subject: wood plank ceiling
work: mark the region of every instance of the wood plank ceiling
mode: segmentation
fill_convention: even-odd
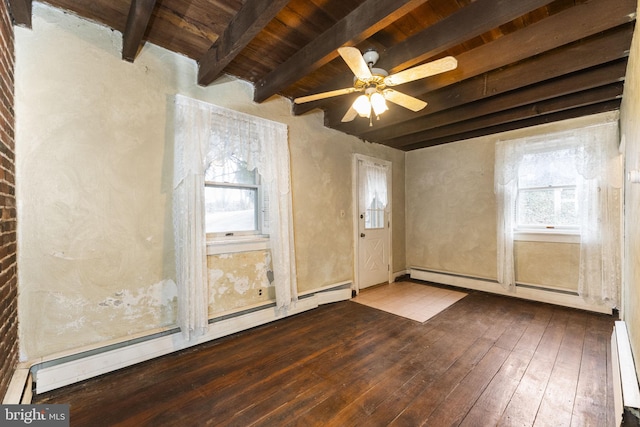
[[[199,63],[198,83],[207,86],[224,73],[252,82],[255,87],[255,101],[262,102],[276,94],[292,98],[353,86],[353,74],[336,51],[340,46],[354,46],[363,51],[374,47],[380,54],[379,67],[393,73],[449,55],[455,56],[459,64],[456,70],[401,85],[396,89],[428,102],[427,108],[414,112],[394,104],[371,127],[368,119],[358,117],[347,124],[340,121],[359,93],[355,93],[303,104],[292,104],[292,114],[302,115],[316,108],[324,109],[326,126],[361,138],[407,151],[420,148],[619,108],[636,14],[637,0],[251,0],[44,0],[49,4],[123,32],[123,60],[133,61],[142,45],[149,42],[194,59]],[[8,0],[16,24],[30,26],[32,0]]]

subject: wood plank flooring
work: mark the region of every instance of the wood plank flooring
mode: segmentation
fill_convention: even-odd
[[[67,403],[71,405],[71,426],[325,426],[613,426],[613,404],[609,345],[614,317],[471,291],[469,295],[423,324],[349,301],[336,303],[187,350],[35,397],[33,403]]]

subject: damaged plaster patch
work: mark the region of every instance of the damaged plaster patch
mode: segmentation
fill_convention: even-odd
[[[116,309],[118,316],[122,316],[128,320],[137,320],[148,317],[150,313],[149,309],[158,307],[164,310],[170,307],[170,311],[174,311],[173,308],[177,302],[177,287],[172,280],[165,280],[145,288],[140,288],[133,290],[125,289],[121,290],[106,298],[98,304],[101,307]],[[111,318],[115,317],[117,313],[110,313]]]
[[[270,251],[266,250],[213,255],[208,256],[209,302],[209,310],[211,314],[271,300],[274,294],[268,290],[272,286],[269,274],[271,270],[271,260]]]
[[[242,276],[238,277],[230,273],[227,273],[226,276],[229,281],[233,283],[234,286],[234,290],[238,293],[243,295],[247,293],[250,288],[249,279],[247,276]]]
[[[38,340],[46,352],[50,353],[124,336],[130,334],[176,324],[177,302],[177,288],[173,280],[164,280],[149,286],[136,289],[118,291],[100,300],[92,300],[82,295],[48,291],[42,291],[40,304],[42,314],[37,321],[37,330]]]
[[[224,277],[224,273],[221,269],[216,269],[208,268],[208,285],[210,290],[209,294],[208,303],[209,306],[214,306],[216,301],[216,294],[222,294],[226,291],[227,287],[218,287],[216,293],[216,288],[210,285],[217,283],[220,279]]]
[[[58,292],[50,294],[50,296],[54,301],[54,307],[64,307],[64,310],[59,313],[59,317],[64,323],[62,327],[58,329],[56,335],[60,336],[70,332],[76,332],[80,330],[85,326],[86,318],[83,314],[84,309],[86,305],[86,300],[79,296],[68,296]]]

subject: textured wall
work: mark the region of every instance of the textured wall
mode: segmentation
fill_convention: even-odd
[[[460,142],[409,152],[406,159],[407,229],[407,265],[458,274],[490,278],[496,278],[496,219],[495,197],[493,192],[494,146],[492,140],[479,140],[472,142]]]
[[[0,2],[0,169],[0,396],[4,395],[11,377],[18,355],[17,281],[16,252],[16,210],[15,187],[14,100],[14,35],[11,20],[6,2]]]
[[[578,268],[580,256],[580,245],[575,243],[537,242],[517,241],[514,246],[516,276],[518,281],[527,284],[543,284],[548,287],[574,291],[578,290]]]
[[[624,305],[622,311],[623,319],[627,324],[633,351],[636,362],[636,369],[640,366],[639,360],[640,356],[640,220],[640,184],[632,184],[625,181],[625,259],[622,296]],[[626,171],[640,170],[640,40],[637,30],[632,43],[626,77],[621,112],[621,134],[624,142],[625,150]]]
[[[22,357],[30,359],[173,325],[175,320],[176,295],[171,217],[172,134],[171,106],[176,93],[289,125],[298,285],[301,292],[353,279],[351,154],[358,152],[394,162],[394,213],[399,219],[394,225],[395,270],[404,270],[404,182],[401,178],[404,174],[404,153],[325,129],[321,112],[292,117],[290,101],[276,96],[261,104],[254,103],[252,85],[224,76],[205,89],[196,84],[196,62],[147,43],[133,64],[120,60],[121,34],[35,2],[33,31],[16,29],[17,57],[16,89],[18,138],[17,169],[20,204],[20,330]],[[212,282],[210,308],[211,314],[263,300],[258,288],[264,287],[263,266],[266,260],[246,259],[236,254],[228,257],[208,257]]]

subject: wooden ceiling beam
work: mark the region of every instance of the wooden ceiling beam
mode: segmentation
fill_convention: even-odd
[[[428,140],[442,138],[493,127],[538,116],[595,104],[618,99],[622,96],[623,86],[622,82],[612,84],[592,89],[518,107],[492,114],[484,115],[480,117],[446,126],[439,127],[434,129],[384,141],[382,144],[397,148],[414,145]]]
[[[581,117],[589,115],[619,110],[621,103],[621,99],[617,99],[596,104],[543,115],[536,116],[528,119],[506,123],[486,128],[439,138],[425,140],[414,144],[401,147],[402,151],[409,151],[437,145],[500,133],[528,127]]]
[[[438,22],[381,53],[381,65],[386,68],[389,73],[395,73],[423,62],[445,51],[473,38],[481,35],[504,24],[512,21],[528,13],[545,6],[552,2],[551,0],[528,0],[524,1],[500,0],[476,0],[450,16]]]
[[[397,129],[397,124],[401,123],[461,105],[501,94],[545,81],[628,57],[630,45],[634,30],[633,25],[628,24],[605,33],[596,35],[579,42],[564,46],[510,66],[491,71],[482,75],[440,89],[430,93],[426,97],[428,104],[427,108],[409,115],[401,108],[393,108],[386,112],[380,121],[376,122],[374,127],[365,126],[361,123],[339,123],[344,113],[341,109],[329,109],[325,115],[326,126],[337,128],[346,133],[359,135],[361,138],[373,141],[381,138],[379,132],[391,132],[391,129]]]
[[[28,28],[32,28],[32,0],[9,0],[8,2],[10,9],[10,13],[12,17],[14,24]]]
[[[367,0],[328,30],[312,41],[282,64],[257,82],[254,95],[254,101],[261,102],[284,89],[318,68],[338,57],[337,48],[346,45],[354,45],[366,39],[392,23],[399,18],[428,0]]]
[[[487,79],[475,79],[466,85],[476,87],[469,87],[467,92],[462,91],[462,85],[446,88],[429,100],[431,109],[430,114],[421,114],[415,117],[411,116],[399,126],[374,127],[372,131],[361,135],[365,140],[377,142],[428,129],[436,123],[460,121],[468,114],[478,114],[490,110],[494,112],[541,100],[589,89],[623,80],[625,76],[627,62],[625,58],[602,66],[594,67],[579,73],[568,73],[554,79],[550,79],[530,85],[523,83],[522,87],[514,88],[519,90],[511,90],[484,96],[477,94]],[[461,95],[457,98],[453,98],[456,87]],[[387,118],[383,116],[382,121]]]
[[[427,94],[436,90],[543,53],[625,24],[635,20],[635,0],[622,0],[612,3],[607,0],[595,0],[580,4],[494,41],[458,55],[458,69],[426,79],[399,86],[398,90],[419,98],[423,97],[428,102]],[[345,132],[358,134],[368,131],[366,123],[344,124],[333,122],[328,125]],[[385,119],[385,126],[397,123],[390,119]],[[633,31],[633,25],[629,24],[624,31]]]
[[[575,75],[571,74],[560,78],[530,86],[521,90],[508,93],[483,100],[466,104],[459,107],[411,120],[395,127],[393,131],[388,128],[383,132],[378,133],[376,138],[366,138],[370,141],[385,144],[389,140],[400,140],[401,137],[457,123],[543,101],[617,83],[624,80],[627,61],[621,60],[604,66],[595,68]]]
[[[576,41],[625,24],[635,20],[636,0],[618,0],[613,3],[609,0],[594,0],[584,3],[580,3],[566,10],[484,45],[464,53],[458,56],[458,69],[429,78],[402,85],[401,88],[411,94],[424,94],[437,89],[528,58]]]
[[[391,48],[381,53],[381,66],[385,64],[394,64],[388,69],[391,73],[398,71],[434,56],[473,38],[481,35],[501,25],[511,21],[551,2],[550,0],[530,0],[522,1],[500,0],[478,0],[464,7]],[[303,114],[327,102],[318,102],[298,105],[294,105],[294,114]],[[318,89],[319,93],[335,88],[331,83]],[[450,31],[453,27],[457,31]]]
[[[202,57],[199,61],[198,78],[198,84],[204,86],[211,84],[222,73],[224,69],[282,9],[288,4],[289,0],[246,0],[223,33]]]
[[[132,0],[130,7],[126,25],[123,35],[122,59],[133,63],[143,42],[143,37],[147,28],[152,12],[155,6],[156,0]]]

